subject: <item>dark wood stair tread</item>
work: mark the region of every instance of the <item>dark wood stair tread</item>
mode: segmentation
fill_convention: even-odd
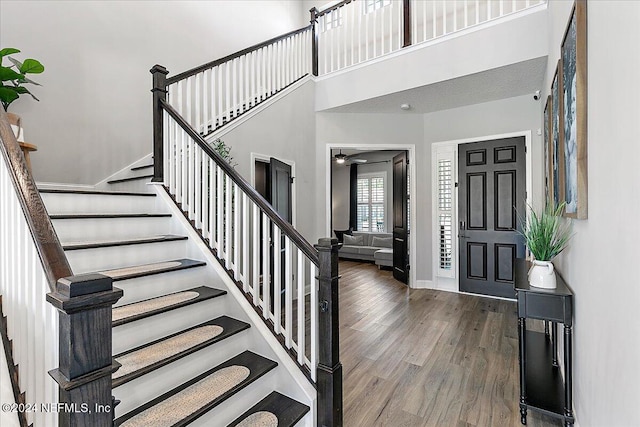
[[[275,362],[249,351],[245,351],[214,368],[202,374],[124,415],[115,420],[115,425],[124,427],[153,425],[159,427],[171,426],[175,427],[187,425],[247,386],[277,366]],[[245,378],[238,382],[234,382],[215,394],[204,393],[198,389],[217,374],[222,374],[226,370],[239,368],[248,367],[249,373]],[[179,414],[182,410],[184,414]]]
[[[121,368],[113,374],[112,385],[116,387],[148,373],[170,363],[227,338],[250,327],[247,323],[226,316],[222,316],[217,318],[124,352],[114,356],[115,360],[122,364]]]
[[[149,165],[145,165],[133,167],[132,166],[131,171],[134,171],[141,170],[149,168],[153,168],[155,166],[152,164],[147,164]]]
[[[40,189],[39,192],[42,193],[70,194],[98,195],[130,196],[154,197],[157,195],[154,193],[135,192],[117,191],[109,191],[87,190],[58,189]]]
[[[261,412],[266,412],[277,416],[277,427],[293,427],[310,409],[308,406],[286,396],[274,391],[267,396],[227,426],[234,427],[252,415]]]
[[[188,240],[188,236],[168,235],[159,235],[161,236],[156,236],[124,240],[89,242],[67,243],[62,245],[64,251],[68,251],[100,248],[120,246],[126,246],[144,244],[168,242],[184,240]]]
[[[226,291],[205,286],[201,286],[169,294],[113,308],[112,326],[114,327],[176,309],[211,299],[227,294]],[[167,299],[167,297],[178,297],[188,293],[195,293],[198,295],[193,298],[177,300],[173,302],[167,300],[167,303],[160,305],[162,298]]]
[[[125,213],[121,214],[58,214],[50,215],[51,220],[76,219],[109,219],[132,218],[157,218],[170,217],[173,215],[169,213],[152,214],[144,213]]]
[[[108,180],[107,184],[114,184],[132,181],[138,180],[145,179],[153,178],[154,174],[151,174],[147,175],[143,175],[118,179],[109,181]]]
[[[125,280],[152,275],[176,271],[207,265],[206,262],[189,259],[178,259],[167,261],[126,267],[101,271],[98,273],[111,277],[115,281]]]

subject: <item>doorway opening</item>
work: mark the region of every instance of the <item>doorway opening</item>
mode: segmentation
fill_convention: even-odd
[[[411,236],[411,227],[414,208],[411,199],[414,177],[412,159],[415,147],[407,145],[374,146],[352,145],[329,145],[327,151],[327,222],[329,235],[337,237],[343,245],[340,251],[340,258],[356,261],[375,263],[379,268],[392,270],[394,279],[411,286],[415,283],[415,273],[412,267],[415,256],[415,243]]]

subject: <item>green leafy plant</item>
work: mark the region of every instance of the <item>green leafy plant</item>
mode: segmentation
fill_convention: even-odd
[[[28,94],[37,101],[40,101],[23,85],[28,84],[39,85],[39,84],[27,78],[27,74],[41,74],[44,70],[44,66],[38,61],[34,59],[27,59],[21,62],[9,56],[10,54],[20,53],[20,50],[13,48],[5,48],[0,50],[0,100],[6,112],[10,104],[24,94]],[[5,57],[13,64],[5,67],[2,63]]]
[[[210,144],[214,151],[215,151],[228,163],[234,168],[238,164],[234,162],[234,158],[231,154],[231,147],[219,138],[211,142]]]
[[[530,213],[528,221],[524,218],[520,217],[522,228],[521,234],[525,239],[526,244],[536,260],[541,261],[550,261],[564,250],[573,236],[571,226],[571,221],[562,219],[562,213],[565,207],[564,202],[555,207],[550,202],[542,212],[536,213],[529,205]]]

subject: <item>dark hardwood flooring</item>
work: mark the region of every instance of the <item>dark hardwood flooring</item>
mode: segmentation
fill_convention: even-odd
[[[344,425],[348,427],[369,426],[411,427],[416,426],[444,426],[467,427],[520,426],[517,322],[515,302],[430,290],[411,290],[393,278],[390,271],[381,271],[373,264],[340,261],[340,338],[344,380]],[[562,426],[559,420],[529,411],[528,427]]]

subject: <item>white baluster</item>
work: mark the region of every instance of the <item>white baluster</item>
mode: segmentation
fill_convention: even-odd
[[[227,124],[231,119],[232,115],[232,101],[231,88],[232,84],[231,73],[231,64],[228,62],[224,64],[225,72],[225,110],[226,120]]]
[[[249,238],[250,234],[249,211],[248,195],[242,192],[242,217],[243,215],[242,224],[243,235],[242,252],[242,275],[243,289],[245,293],[249,291],[249,282],[250,278],[249,273],[249,248],[250,242]]]
[[[467,28],[468,28],[469,24],[468,13],[468,0],[464,0],[464,27]]]
[[[489,0],[487,2],[487,20],[491,20],[492,18],[492,2]]]
[[[190,125],[193,125],[193,117],[192,112],[193,108],[192,99],[192,91],[193,77],[186,78],[186,104],[185,113],[184,117]]]
[[[423,17],[423,38],[422,42],[427,40],[427,5],[428,4],[426,1],[422,3]]]
[[[273,278],[272,283],[273,291],[274,319],[274,330],[277,335],[281,333],[282,318],[281,315],[281,292],[282,288],[281,273],[281,262],[282,258],[281,249],[281,233],[279,227],[275,224],[273,224],[273,272],[272,276]]]
[[[437,11],[436,0],[433,0],[432,5],[432,11],[433,31],[433,38],[437,38]]]
[[[190,220],[195,220],[195,176],[195,143],[189,135],[187,142],[187,150],[189,162],[188,171],[188,185],[187,189],[188,193],[188,215]]]
[[[216,208],[217,204],[216,197],[216,165],[212,158],[208,158],[209,170],[209,195],[208,199],[209,211],[209,247],[213,249],[213,248],[217,248],[216,243],[216,233],[217,229],[216,222]]]
[[[443,31],[443,35],[446,35],[447,33],[447,0],[443,0],[442,3],[442,13]]]
[[[217,203],[216,214],[217,221],[216,232],[216,249],[218,258],[222,260],[224,259],[223,233],[224,221],[224,200],[223,181],[224,177],[221,167],[216,165],[216,176],[217,184],[216,199]]]
[[[499,3],[499,17],[505,16],[504,15],[504,0],[500,0]]]
[[[454,32],[457,31],[457,0],[453,0],[453,30]]]
[[[386,34],[385,33],[385,19],[384,19],[387,12],[388,7],[392,7],[392,5],[389,5],[391,6],[379,8],[380,13],[380,17],[381,25],[380,36],[381,54],[382,56],[385,52],[385,42],[384,44]],[[391,33],[391,28],[389,32]]]
[[[372,16],[373,38],[373,49],[372,58],[376,58],[378,56],[377,53],[377,32],[378,34],[377,22],[378,10],[374,10],[371,14]]]
[[[234,193],[232,194],[233,212],[234,219],[233,226],[233,251],[234,273],[234,279],[238,282],[240,279],[240,269],[241,265],[239,260],[240,256],[240,231],[241,227],[240,220],[240,209],[241,205],[240,192],[238,185],[234,183],[233,188]]]
[[[285,272],[284,270],[285,278],[285,328],[286,332],[285,337],[285,344],[287,348],[291,348],[292,340],[292,318],[293,314],[292,310],[293,304],[292,268],[291,262],[292,260],[291,247],[291,243],[288,237],[285,236]]]
[[[297,267],[297,298],[297,325],[298,339],[297,343],[298,349],[297,359],[299,364],[303,366],[305,354],[305,330],[306,326],[305,317],[305,296],[304,273],[304,262],[305,260],[302,251],[298,248]]]
[[[202,181],[200,197],[202,198],[202,233],[201,233],[204,238],[208,238],[210,229],[209,224],[209,197],[209,185],[210,179],[209,164],[209,160],[207,155],[203,153],[202,164]]]
[[[194,76],[195,86],[195,90],[194,117],[194,121],[192,124],[197,132],[202,132],[201,125],[201,108],[200,104],[201,100],[201,73],[199,73]]]
[[[223,75],[224,69],[223,65],[219,65],[221,66],[216,67],[218,80],[217,89],[218,113],[217,127],[221,127],[223,125],[224,117],[224,106],[223,102],[224,96]]]
[[[316,277],[316,265],[309,261],[310,267],[310,285],[311,283],[310,298],[311,323],[310,332],[311,332],[310,341],[311,346],[310,353],[310,368],[312,380],[316,381],[317,362],[318,350],[318,336],[317,332],[319,323],[318,320],[318,287]]]
[[[363,14],[361,10],[358,10],[360,6],[353,6],[357,8],[355,11],[358,17],[358,24],[357,28],[358,32],[358,63],[362,62],[362,45],[363,47],[362,40],[362,20]]]
[[[232,270],[233,266],[231,261],[232,253],[232,216],[232,182],[229,176],[225,175],[225,231],[224,235],[225,257],[225,267]]]
[[[232,60],[232,106],[231,110],[230,117],[236,117],[238,113],[238,90],[239,86],[238,71],[238,58]]]
[[[181,130],[181,154],[180,158],[181,172],[181,193],[180,193],[183,210],[185,210],[187,206],[187,174],[188,168],[187,145],[187,141],[189,137],[184,130]]]
[[[260,234],[260,225],[259,227],[260,212],[258,207],[254,202],[253,207],[253,213],[252,217],[253,221],[252,232],[253,237],[252,252],[252,283],[253,301],[253,305],[257,307],[259,299],[260,279],[259,265],[260,257],[260,240],[259,242]]]
[[[245,63],[246,57],[244,55],[238,58],[238,74],[239,78],[238,85],[238,96],[239,102],[236,109],[237,113],[242,114],[245,110],[245,86],[247,79],[245,73]]]
[[[334,71],[335,70],[334,65],[334,56],[335,34],[335,30],[336,30],[333,24],[333,18],[332,11],[331,13],[327,15],[327,19],[329,19],[332,24],[331,29],[326,30],[330,36],[330,71]]]
[[[210,106],[209,97],[210,92],[208,88],[209,79],[208,76],[211,70],[206,70],[202,72],[202,105],[203,127],[203,133],[204,135],[208,134],[210,121],[209,106]]]
[[[193,196],[195,200],[194,203],[194,219],[196,228],[202,228],[202,211],[201,207],[202,185],[202,152],[199,146],[198,146],[194,140],[192,147],[195,155],[194,174],[195,183],[190,192]]]
[[[350,37],[350,48],[351,52],[350,59],[350,65],[355,65],[355,45],[354,36],[356,28],[355,27],[355,10],[353,5],[348,6],[350,7],[345,7],[345,12],[349,11],[348,12],[349,19]],[[347,20],[345,15],[345,25]]]
[[[270,221],[267,215],[261,212],[262,220],[262,289],[263,311],[263,316],[265,319],[269,319],[270,307],[270,292],[271,288],[270,271],[270,262],[271,258],[270,243]]]
[[[186,81],[182,80],[178,82],[177,83],[177,97],[176,101],[177,103],[175,106],[178,112],[182,115],[184,114],[183,97],[183,87]]]

